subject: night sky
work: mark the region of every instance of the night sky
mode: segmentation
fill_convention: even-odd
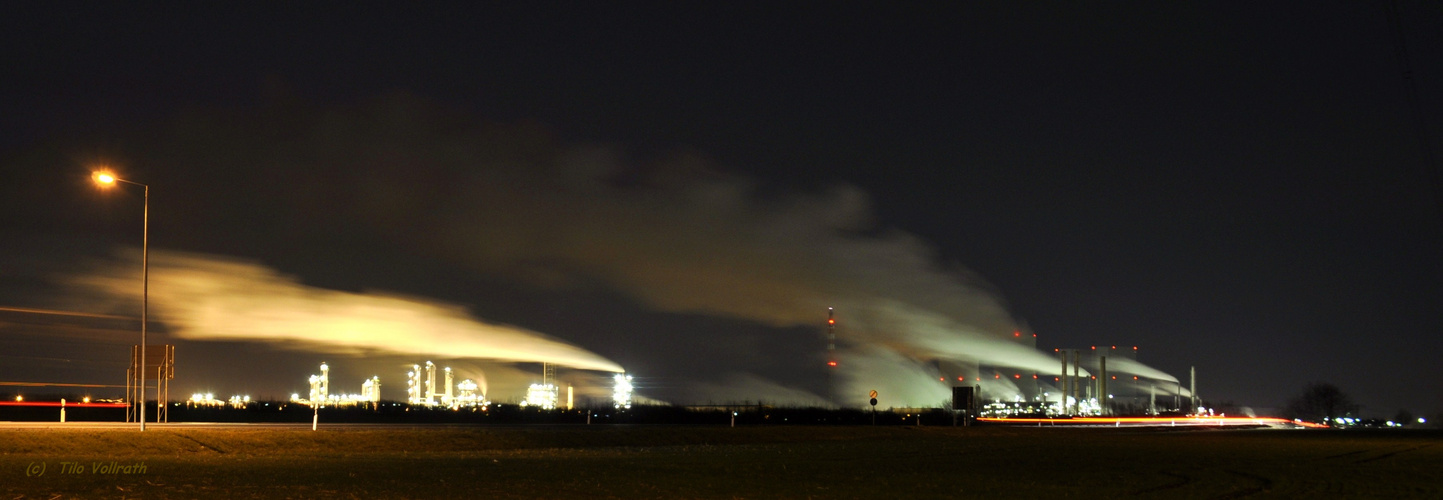
[[[96,164],[151,186],[152,340],[179,344],[176,390],[282,397],[300,391],[320,360],[329,361],[337,387],[379,373],[387,399],[400,399],[404,366],[430,358],[488,378],[497,396],[540,374],[539,364],[435,354],[467,343],[471,325],[431,338],[422,320],[365,345],[219,337],[222,330],[261,330],[257,316],[303,330],[337,318],[397,317],[386,304],[479,321],[484,331],[533,332],[558,359],[614,362],[637,376],[639,395],[676,403],[760,399],[809,405],[824,393],[825,307],[836,306],[849,363],[906,386],[946,349],[971,349],[962,339],[1036,332],[1039,352],[1099,345],[1139,346],[1139,360],[1183,380],[1196,365],[1199,394],[1212,403],[1277,409],[1311,382],[1335,383],[1375,416],[1443,411],[1443,263],[1443,217],[1436,187],[1443,130],[1443,3],[1403,0],[1395,5],[1346,2],[1271,3],[933,4],[875,8],[830,5],[590,6],[527,3],[527,7],[215,3],[5,3],[0,19],[0,307],[137,316],[142,196],[136,187],[99,191],[88,178]],[[0,310],[0,381],[119,384],[137,321]],[[579,385],[602,375],[577,368],[562,377]],[[206,317],[221,303],[253,315]],[[896,388],[921,403],[934,392]],[[268,307],[287,297],[285,314]]]

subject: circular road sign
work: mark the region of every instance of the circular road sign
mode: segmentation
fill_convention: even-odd
[[[878,394],[876,390],[871,390],[869,394],[869,398],[876,398]]]

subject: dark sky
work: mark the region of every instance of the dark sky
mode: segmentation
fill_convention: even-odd
[[[1182,379],[1196,365],[1201,395],[1214,401],[1276,408],[1312,381],[1334,382],[1375,414],[1443,411],[1443,382],[1432,372],[1443,349],[1443,227],[1433,180],[1438,171],[1419,137],[1443,146],[1443,9],[1437,2],[1399,1],[1397,27],[1390,27],[1388,6],[1349,2],[1111,3],[1105,6],[929,4],[883,8],[802,5],[457,7],[329,4],[8,3],[0,7],[0,206],[3,210],[0,307],[91,309],[66,298],[55,277],[138,244],[138,197],[101,196],[86,180],[91,164],[110,162],[128,178],[152,184],[154,248],[254,261],[309,287],[360,294],[379,290],[463,306],[480,319],[545,333],[624,365],[666,399],[683,400],[742,376],[820,393],[818,374],[785,363],[817,356],[823,304],[898,301],[897,316],[933,310],[981,330],[1006,329],[971,292],[992,293],[1041,347],[1140,346],[1140,360]],[[198,342],[197,384],[284,394],[296,390],[324,350],[276,349],[248,342]],[[37,339],[45,328],[74,329],[81,321],[12,313],[0,317],[10,349],[0,380],[50,378],[45,358],[88,359]],[[920,328],[878,312],[848,347],[866,353],[869,343],[917,346]],[[258,376],[240,357],[275,364]]]

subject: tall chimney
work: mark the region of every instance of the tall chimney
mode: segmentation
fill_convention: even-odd
[[[1076,414],[1080,404],[1079,395],[1079,379],[1080,375],[1079,364],[1080,351],[1074,350],[1072,354],[1073,378],[1071,383],[1073,403],[1073,411],[1069,412],[1071,414]]]
[[[1066,404],[1068,393],[1068,384],[1069,380],[1067,372],[1068,365],[1067,352],[1059,350],[1061,361],[1061,368],[1058,387],[1060,391],[1059,398],[1059,409],[1063,414],[1067,414],[1067,408]]]
[[[1103,416],[1110,414],[1110,402],[1108,397],[1107,384],[1106,354],[1099,357],[1100,372],[1098,388],[1099,386],[1099,407]]]
[[[1191,407],[1189,411],[1195,411],[1198,407],[1198,400],[1196,392],[1196,378],[1195,365],[1190,368],[1190,393]]]

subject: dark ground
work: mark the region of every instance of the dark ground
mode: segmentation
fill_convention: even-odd
[[[547,498],[934,498],[1149,497],[1164,498],[1324,497],[1436,498],[1443,494],[1443,435],[1429,431],[1190,430],[981,427],[759,426],[592,426],[439,427],[434,429],[290,430],[99,430],[33,429],[0,431],[0,489],[6,498],[130,497],[167,498],[236,497],[417,498],[454,497]],[[96,464],[112,463],[138,466],[129,474],[95,474]]]

